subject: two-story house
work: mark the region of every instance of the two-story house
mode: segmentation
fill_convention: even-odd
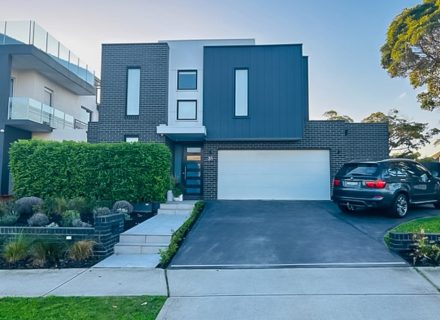
[[[0,195],[10,194],[11,190],[11,181],[8,167],[9,155],[8,151],[11,143],[17,140],[22,139],[67,140],[82,141],[87,141],[87,126],[89,121],[98,121],[96,98],[96,85],[97,81],[93,70],[66,47],[33,21],[0,21]]]
[[[388,139],[387,126],[383,124],[355,124],[338,121],[309,121],[308,58],[303,55],[301,44],[257,45],[253,39],[239,40],[210,40],[164,41],[141,44],[104,44],[102,48],[102,66],[100,120],[89,125],[88,140],[92,142],[155,142],[167,144],[173,153],[173,175],[183,185],[185,198],[224,199],[265,199],[326,200],[330,199],[332,177],[343,163],[355,159],[382,159],[388,157]]]

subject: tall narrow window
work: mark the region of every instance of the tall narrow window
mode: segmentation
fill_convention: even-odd
[[[244,117],[248,116],[248,69],[236,69],[235,72],[235,117]]]
[[[140,68],[129,68],[127,74],[127,96],[126,107],[127,107],[126,111],[127,115],[139,115],[140,90]]]

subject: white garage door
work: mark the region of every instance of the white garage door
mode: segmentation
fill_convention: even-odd
[[[330,167],[328,150],[265,150],[219,150],[218,155],[218,199],[253,199],[276,200],[330,200]]]

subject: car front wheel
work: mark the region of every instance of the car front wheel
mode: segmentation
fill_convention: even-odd
[[[390,210],[390,213],[394,216],[398,218],[402,218],[405,217],[408,211],[409,207],[409,205],[407,197],[405,194],[398,194],[394,200],[393,204]]]

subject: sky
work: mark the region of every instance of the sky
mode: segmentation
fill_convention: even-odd
[[[410,85],[407,79],[392,78],[380,67],[380,48],[384,42],[387,28],[392,19],[406,7],[410,7],[422,2],[421,0],[371,0],[367,1],[353,0],[223,0],[219,1],[203,0],[78,0],[74,1],[32,0],[5,1],[1,7],[0,20],[34,20],[96,70],[100,74],[101,43],[154,42],[165,39],[254,38],[258,44],[283,43],[302,43],[304,54],[309,56],[310,108],[310,119],[321,119],[324,112],[331,109],[350,116],[358,122],[374,111],[386,112],[393,107],[399,109],[404,116],[411,120],[429,123],[431,127],[440,128],[440,111],[431,112],[421,110],[416,99],[417,92]],[[422,149],[422,154],[429,155],[440,150],[432,146]]]

